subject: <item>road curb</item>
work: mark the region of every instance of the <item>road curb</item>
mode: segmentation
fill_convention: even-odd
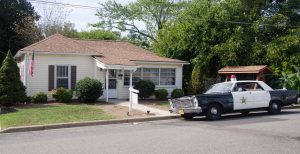
[[[142,118],[121,119],[111,120],[105,120],[93,121],[81,122],[61,123],[57,124],[41,125],[32,126],[18,127],[10,127],[3,130],[0,130],[0,133],[11,133],[20,132],[37,131],[53,129],[67,128],[78,127],[91,126],[102,125],[119,124],[126,123],[141,122],[152,121],[161,120],[176,119],[180,118],[180,115],[171,115],[169,116],[157,116]]]

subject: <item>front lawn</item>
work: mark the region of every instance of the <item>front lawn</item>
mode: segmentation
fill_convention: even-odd
[[[26,126],[35,125],[52,124],[56,123],[75,122],[86,121],[99,120],[103,120],[114,119],[114,117],[105,113],[98,107],[93,105],[79,104],[74,104],[70,105],[64,104],[35,104],[33,105],[27,105],[22,107],[18,107],[16,112],[8,113],[4,114],[0,114],[0,129],[17,126]]]

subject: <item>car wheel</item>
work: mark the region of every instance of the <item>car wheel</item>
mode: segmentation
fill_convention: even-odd
[[[247,111],[244,111],[240,113],[244,116],[245,116],[249,114],[251,112]]]
[[[213,104],[211,105],[207,108],[206,117],[207,119],[212,120],[217,120],[221,118],[222,110],[221,106],[217,104]]]
[[[183,114],[180,116],[186,120],[190,120],[194,118],[194,115],[192,114]]]
[[[278,101],[271,101],[269,105],[268,112],[271,114],[279,114],[281,111],[281,103]]]

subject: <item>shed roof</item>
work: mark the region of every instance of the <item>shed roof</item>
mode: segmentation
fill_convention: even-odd
[[[224,67],[217,72],[220,74],[235,74],[250,73],[254,73],[254,74],[262,72],[269,72],[269,73],[273,71],[271,69],[266,66],[268,65],[256,65],[254,66],[228,66]]]

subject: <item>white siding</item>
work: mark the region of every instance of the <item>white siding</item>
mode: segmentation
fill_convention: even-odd
[[[77,82],[85,77],[88,77],[97,78],[98,73],[95,73],[95,64],[94,60],[91,56],[77,55],[61,55],[41,54],[35,54],[34,74],[32,78],[26,71],[26,73],[28,77],[27,95],[31,96],[39,92],[45,92],[51,100],[50,91],[48,91],[48,66],[51,65],[72,65],[77,66],[77,74],[76,78]],[[31,59],[31,54],[28,55],[29,59]]]

